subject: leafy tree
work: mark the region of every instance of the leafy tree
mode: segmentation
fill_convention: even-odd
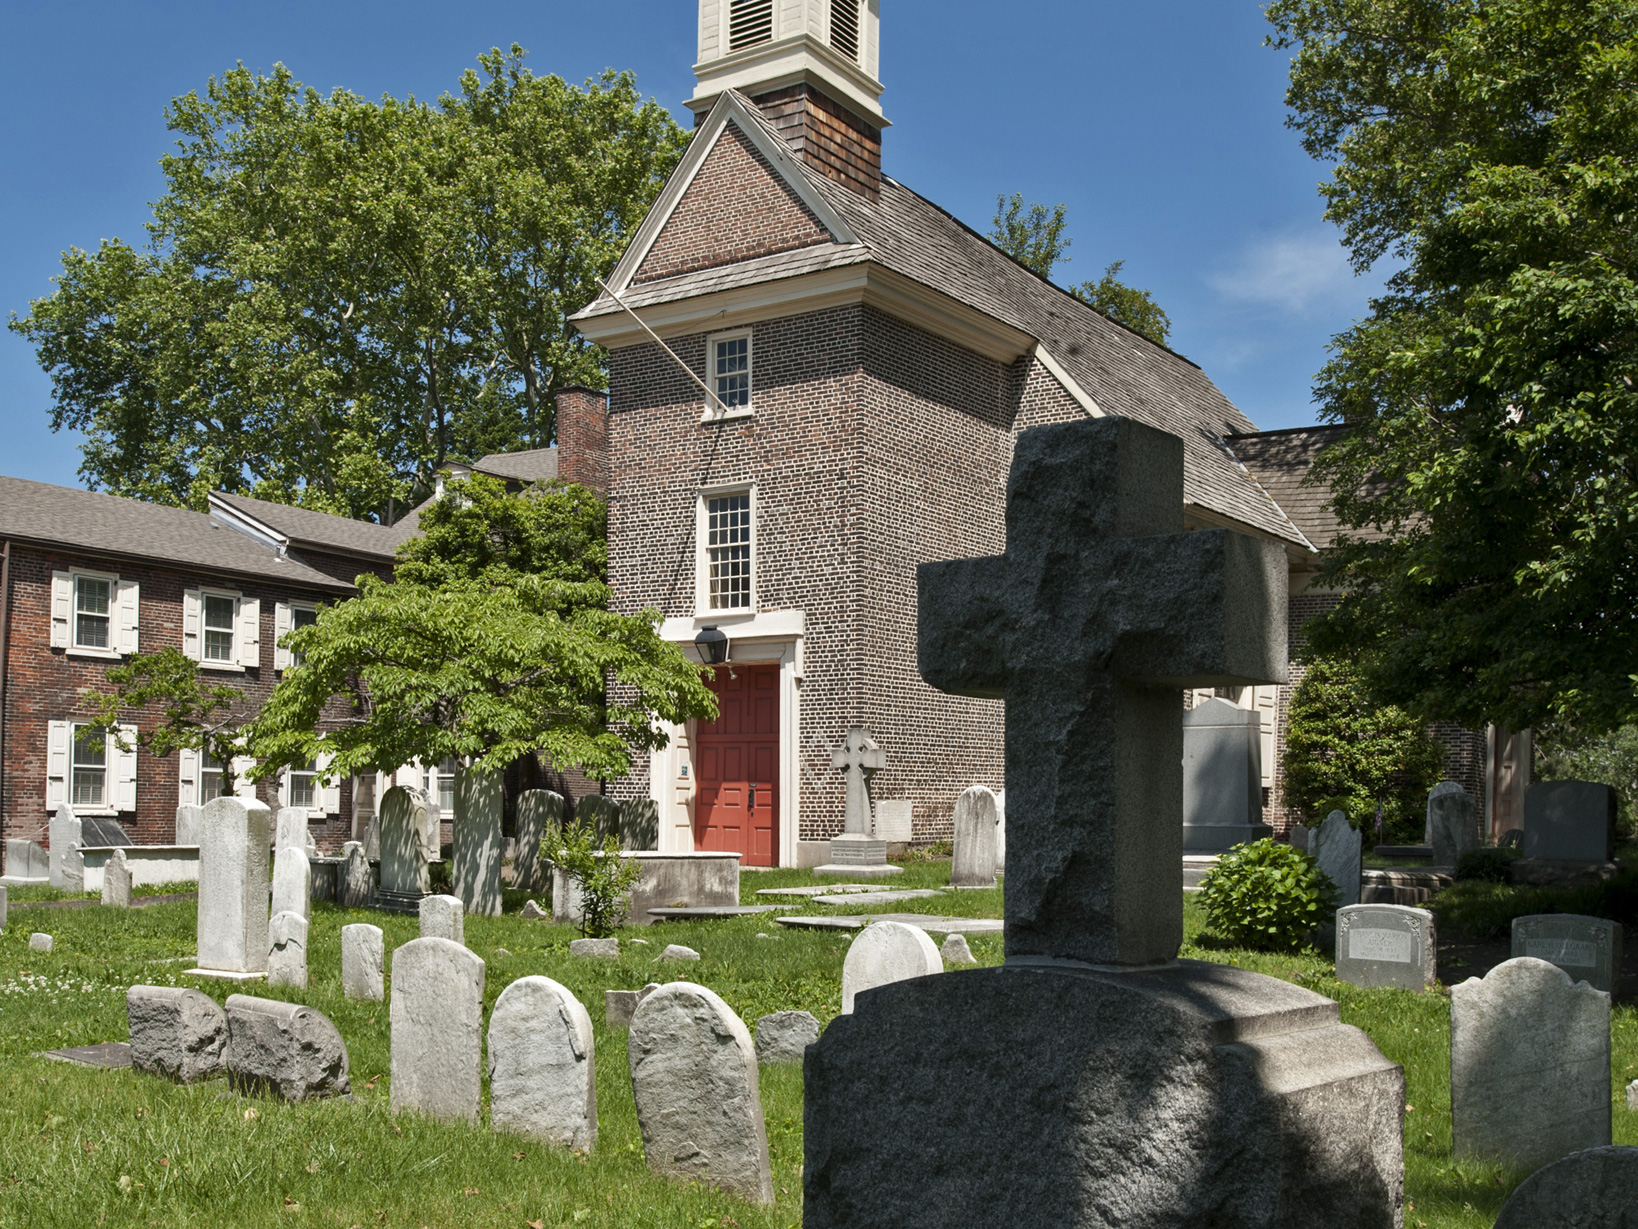
[[[575,823],[561,833],[554,831],[543,838],[541,854],[576,884],[582,917],[581,934],[587,937],[607,937],[613,934],[619,917],[624,911],[633,888],[642,875],[642,865],[638,860],[622,858],[620,838],[610,833],[599,844],[593,824]]]
[[[305,90],[282,65],[266,76],[239,67],[171,103],[166,116],[179,148],[161,161],[168,182],[141,248],[109,239],[95,252],[67,251],[55,290],[9,326],[30,340],[55,386],[52,425],[86,432],[81,474],[90,485],[124,495],[202,508],[209,489],[233,490],[350,515],[386,514],[429,487],[444,461],[553,441],[555,392],[568,383],[601,383],[602,353],[566,328],[565,315],[592,298],[680,155],[686,137],[660,105],[639,97],[631,75],[608,72],[580,87],[529,73],[517,48],[487,53],[438,104]]]
[[[608,611],[609,590],[602,578],[602,503],[586,491],[568,486],[538,486],[514,498],[499,483],[482,477],[451,483],[445,498],[422,511],[424,535],[403,548],[395,580],[362,575],[357,597],[320,610],[316,623],[289,633],[286,641],[303,662],[285,673],[249,733],[258,778],[325,754],[339,776],[455,757],[462,771],[497,772],[526,753],[545,752],[556,766],[610,779],[630,772],[632,748],[655,749],[666,743],[655,718],[673,722],[714,715],[715,705],[697,666],[657,633],[657,612],[626,616]],[[334,695],[351,703],[352,716],[320,732],[320,717]]]
[[[1321,192],[1359,271],[1388,255],[1403,263],[1365,319],[1337,337],[1315,388],[1327,418],[1352,428],[1315,467],[1345,525],[1371,533],[1346,535],[1325,557],[1321,582],[1344,591],[1341,603],[1308,627],[1315,650],[1353,657],[1376,699],[1467,725],[1520,729],[1556,721],[1597,733],[1638,717],[1638,235],[1638,0],[1273,0],[1274,46],[1295,50],[1287,99],[1305,150],[1335,166]]]
[[[1166,345],[1170,330],[1169,316],[1157,304],[1150,292],[1130,287],[1119,280],[1118,275],[1124,266],[1124,261],[1115,261],[1107,267],[1102,278],[1095,282],[1090,280],[1070,289],[1070,293],[1112,320],[1162,346]]]
[[[93,715],[90,724],[105,731],[124,750],[131,750],[119,729],[122,719],[128,722],[157,705],[161,720],[136,734],[135,745],[161,758],[179,749],[201,750],[221,764],[223,792],[231,794],[234,784],[233,760],[244,751],[240,741],[251,714],[246,692],[230,684],[208,684],[202,681],[197,663],[172,646],[150,654],[139,654],[107,672],[114,691],[85,693],[83,701]]]
[[[1401,709],[1374,704],[1365,693],[1358,672],[1342,659],[1319,657],[1309,662],[1306,674],[1291,695],[1282,765],[1286,798],[1315,821],[1334,809],[1343,809],[1357,828],[1370,825],[1380,805],[1386,834],[1405,843],[1419,843],[1424,834],[1426,795],[1442,773],[1443,750],[1421,721]]]

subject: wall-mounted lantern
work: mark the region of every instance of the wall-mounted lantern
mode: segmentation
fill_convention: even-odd
[[[712,626],[701,629],[695,638],[694,643],[703,663],[711,665],[721,664],[727,659],[729,648],[729,637],[717,627]]]

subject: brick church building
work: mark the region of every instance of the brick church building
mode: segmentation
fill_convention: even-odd
[[[690,646],[710,627],[728,637],[728,662],[714,671],[723,717],[711,726],[672,729],[672,742],[614,790],[651,796],[661,807],[661,848],[739,848],[748,865],[815,865],[842,824],[843,791],[830,754],[851,724],[862,724],[885,750],[886,766],[872,781],[879,834],[891,841],[948,837],[955,796],[974,782],[1002,788],[1002,703],[942,695],[922,682],[915,664],[917,563],[1003,551],[1005,486],[1017,433],[1037,425],[1105,414],[1129,416],[1183,438],[1187,526],[1226,526],[1283,544],[1290,560],[1296,619],[1328,599],[1304,591],[1332,526],[1319,498],[1298,483],[1329,429],[1261,433],[1194,363],[1116,324],[1025,267],[883,170],[878,0],[700,0],[693,143],[599,296],[572,320],[609,352],[609,395],[577,393],[560,404],[560,430],[594,455],[610,501],[610,574],[621,610],[660,609],[666,638]],[[1285,826],[1274,769],[1287,687],[1241,688],[1228,699],[1264,711],[1265,818]],[[1450,771],[1486,802],[1486,739],[1452,731]]]

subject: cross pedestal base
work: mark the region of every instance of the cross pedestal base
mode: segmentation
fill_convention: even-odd
[[[1183,826],[1183,849],[1186,854],[1214,854],[1227,852],[1236,845],[1251,842],[1272,836],[1273,832],[1271,826],[1259,823],[1217,824],[1192,824],[1185,822]]]
[[[1361,1030],[1340,1023],[1337,1003],[1287,982],[1227,966],[1181,960],[1133,972],[1065,964],[1015,964],[897,982],[859,994],[854,1013],[834,1020],[805,1058],[804,1225],[809,1229],[989,1228],[1018,1222],[1103,1229],[1215,1224],[1281,1229],[1391,1229],[1401,1223],[1403,1070],[1385,1059]]]
[[[886,860],[886,841],[862,835],[845,834],[829,841],[830,863],[814,868],[816,874],[840,874],[879,877],[901,874],[900,868],[889,865]]]

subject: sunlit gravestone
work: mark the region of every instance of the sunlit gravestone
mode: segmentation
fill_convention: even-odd
[[[1080,1226],[1214,1224],[1394,1226],[1402,1196],[1401,1112],[1404,1076],[1359,1030],[1340,1024],[1336,1002],[1292,984],[1227,966],[1175,959],[1182,937],[1182,689],[1285,681],[1287,565],[1282,546],[1223,530],[1183,531],[1182,441],[1128,420],[1109,418],[1028,430],[1019,437],[1009,483],[1005,555],[920,566],[919,656],[925,680],[950,693],[1006,699],[1007,858],[1005,966],[900,981],[858,994],[853,1014],[835,1019],[805,1060],[805,1226],[975,1226],[1008,1223],[1025,1206],[1038,1223]]]

